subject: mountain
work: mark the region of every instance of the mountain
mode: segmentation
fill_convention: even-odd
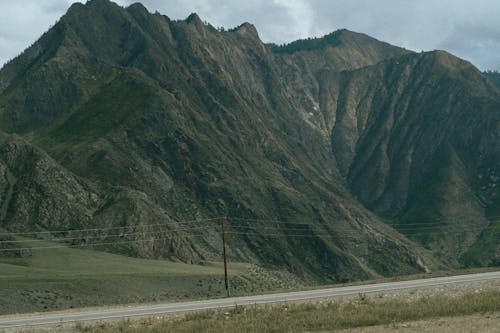
[[[150,14],[140,3],[123,8],[107,0],[92,0],[84,4],[75,3],[53,28],[0,71],[0,153],[1,227],[12,232],[45,231],[72,239],[73,245],[96,243],[95,248],[137,256],[179,259],[188,262],[219,259],[221,245],[218,216],[227,216],[229,258],[284,268],[302,277],[323,281],[343,281],[416,272],[465,265],[493,265],[499,263],[498,226],[495,218],[499,205],[497,189],[499,154],[499,90],[470,64],[442,51],[417,54],[376,40],[368,36],[341,29],[320,39],[304,40],[281,46],[263,44],[252,24],[246,23],[229,31],[218,31],[194,14],[177,22],[159,14]]]
[[[498,87],[500,87],[500,73],[497,71],[487,71],[482,73],[493,83]]]
[[[481,231],[495,226],[498,197],[496,189],[500,157],[499,142],[499,109],[498,90],[482,77],[473,66],[445,52],[438,51],[424,54],[403,56],[396,61],[385,61],[374,66],[343,74],[341,87],[364,86],[362,95],[354,94],[348,89],[327,88],[337,92],[332,97],[337,99],[337,120],[333,129],[332,143],[343,148],[334,152],[341,172],[348,180],[351,190],[364,205],[379,215],[395,221],[398,229],[409,235],[419,225],[433,232],[416,237],[429,248],[438,249],[442,258],[451,261],[461,257],[473,243],[484,243],[483,238],[477,238]],[[489,253],[499,253],[494,241]]]

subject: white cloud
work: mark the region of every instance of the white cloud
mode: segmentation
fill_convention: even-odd
[[[470,60],[484,69],[500,69],[500,58],[496,57],[500,49],[500,3],[496,0],[422,0],[416,1],[404,0],[233,0],[141,0],[150,11],[156,10],[174,19],[183,19],[193,12],[197,12],[202,18],[215,26],[233,27],[247,21],[256,26],[262,39],[267,42],[289,42],[299,38],[322,35],[340,28],[363,32],[382,40],[418,51],[442,48]],[[16,1],[0,0],[0,64],[20,53],[26,47],[33,42],[61,16],[74,0],[23,0]],[[121,5],[128,5],[139,0],[115,0]]]
[[[301,0],[273,0],[272,2],[278,7],[280,11],[285,11],[287,18],[282,22],[278,22],[277,26],[280,28],[280,33],[275,32],[277,39],[286,40],[290,40],[309,37],[315,33],[313,25],[315,14],[307,1]]]
[[[19,54],[28,46],[39,38],[41,34],[47,30],[66,10],[70,5],[72,1],[68,0],[24,0],[22,1],[0,1],[0,22],[2,22],[0,29],[0,65]]]

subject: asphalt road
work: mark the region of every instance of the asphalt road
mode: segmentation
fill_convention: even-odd
[[[51,313],[35,315],[8,316],[0,317],[0,329],[55,324],[61,324],[77,322],[148,316],[208,309],[231,307],[238,305],[261,304],[304,300],[342,296],[372,293],[389,291],[437,286],[451,284],[492,280],[500,280],[500,272],[495,272],[435,278],[407,281],[332,288],[273,294],[208,300],[140,306],[120,307],[95,310],[85,310],[63,313]]]

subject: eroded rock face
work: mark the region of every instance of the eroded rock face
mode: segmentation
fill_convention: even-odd
[[[2,134],[0,140],[0,168],[3,172],[2,193],[2,225],[12,231],[55,231],[41,235],[45,238],[68,238],[71,245],[82,245],[96,243],[117,243],[122,252],[149,257],[177,257],[187,261],[195,261],[201,259],[200,254],[193,249],[189,238],[172,229],[172,221],[170,217],[152,204],[143,194],[129,189],[122,189],[93,183],[79,177],[64,168],[51,158],[46,153],[26,142],[21,137]]]
[[[77,243],[101,240],[106,249],[147,257],[176,257],[189,262],[219,257],[220,241],[218,220],[206,220],[223,214],[244,219],[229,219],[229,253],[236,259],[284,267],[299,275],[338,281],[422,271],[445,265],[457,266],[461,255],[474,264],[481,250],[467,252],[481,241],[481,231],[490,228],[487,209],[494,210],[498,202],[495,183],[498,158],[498,92],[473,66],[443,52],[416,54],[346,30],[311,41],[301,41],[282,47],[262,44],[254,27],[249,24],[221,33],[194,15],[183,21],[173,21],[165,16],[149,13],[139,3],[125,9],[104,0],[73,5],[63,18],[34,45],[0,71],[0,127],[5,132],[0,147],[0,189],[5,210],[1,224],[10,230],[62,230],[110,227],[99,235],[79,233]],[[437,225],[429,237],[417,232],[413,239],[441,253],[437,258],[381,221],[391,217],[403,233],[424,229],[429,220],[446,219],[447,223]],[[498,248],[485,258],[497,257]],[[492,263],[483,257],[481,264]]]
[[[482,164],[487,163],[490,170],[495,170],[500,158],[499,142],[498,91],[469,64],[443,52],[433,52],[419,55],[410,55],[344,74],[340,86],[335,82],[339,79],[335,73],[325,78],[329,94],[337,100],[336,120],[332,133],[333,151],[341,171],[348,179],[351,189],[366,206],[382,216],[397,219],[409,232],[418,231],[418,236],[434,247],[438,247],[447,258],[458,258],[474,243],[483,229],[489,225],[485,208],[496,200],[497,196],[492,190],[487,194],[476,183]],[[485,187],[496,188],[494,175]],[[423,236],[425,228],[433,231]]]

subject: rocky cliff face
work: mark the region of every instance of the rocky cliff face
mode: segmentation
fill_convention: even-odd
[[[332,131],[333,152],[336,157],[341,173],[345,175],[354,194],[369,208],[381,216],[395,220],[402,231],[408,230],[407,234],[418,233],[415,237],[431,248],[439,249],[441,255],[451,260],[458,258],[475,242],[481,231],[489,225],[488,210],[496,199],[496,170],[500,159],[499,138],[498,91],[471,65],[444,52],[438,51],[424,54],[403,56],[394,61],[385,61],[374,66],[343,74],[339,80],[336,73],[325,75],[328,98],[336,100],[336,121]],[[485,170],[491,173],[487,181],[483,179]],[[362,93],[358,93],[359,87],[363,87]],[[480,178],[484,183],[479,185]]]
[[[473,66],[443,52],[416,54],[343,29],[317,40],[299,41],[283,47],[262,44],[254,27],[247,23],[227,32],[217,31],[194,14],[184,21],[173,21],[165,16],[150,13],[138,3],[125,9],[105,0],[93,0],[84,5],[75,3],[61,20],[30,48],[0,71],[0,126],[3,131],[0,158],[3,228],[22,231],[110,228],[96,236],[87,232],[67,232],[78,242],[107,243],[98,247],[140,256],[175,257],[194,262],[202,258],[217,258],[220,247],[218,221],[207,219],[229,215],[230,255],[236,259],[286,267],[299,275],[337,281],[421,271],[445,265],[457,266],[465,256],[468,264],[491,264],[499,257],[492,215],[498,202],[495,167],[498,162],[498,92]],[[435,224],[430,235],[422,234],[428,222],[445,219],[447,224]],[[390,218],[396,230],[383,222]],[[419,242],[436,253],[420,248]]]

